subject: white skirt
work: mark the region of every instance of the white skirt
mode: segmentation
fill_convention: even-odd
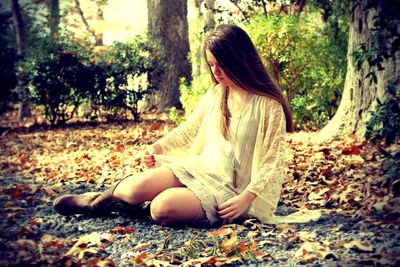
[[[160,155],[155,155],[156,166],[160,166],[169,168],[179,180],[183,184],[196,195],[200,202],[205,214],[211,225],[218,222],[222,222],[222,220],[217,213],[217,207],[238,194],[232,186],[231,179],[227,174],[222,171],[223,168],[219,168],[213,165],[200,156],[176,157]]]

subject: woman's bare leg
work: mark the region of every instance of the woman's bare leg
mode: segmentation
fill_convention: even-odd
[[[150,207],[151,215],[152,219],[163,225],[173,225],[187,223],[191,223],[195,221],[200,221],[206,218],[200,202],[193,192],[185,187],[173,187],[175,188],[170,188],[163,191],[153,199]]]
[[[145,171],[129,177],[120,182],[114,191],[114,196],[125,201],[130,204],[134,205],[143,203],[143,202],[152,200],[158,195],[165,190],[169,188],[178,187],[183,187],[184,185],[176,178],[174,174],[169,168],[163,167],[151,169]]]

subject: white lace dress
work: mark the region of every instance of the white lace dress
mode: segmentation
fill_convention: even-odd
[[[220,128],[221,111],[219,106],[220,100],[220,88],[216,86],[208,91],[202,98],[192,114],[180,125],[157,142],[163,148],[163,154],[154,156],[157,164],[171,169],[178,179],[194,193],[200,201],[208,220],[212,224],[221,220],[217,213],[216,207],[232,197],[246,190],[258,195],[249,211],[249,215],[256,217],[265,223],[272,222],[273,215],[279,198],[285,171],[284,154],[286,127],[285,117],[282,106],[278,102],[263,96],[255,95],[249,100],[240,117],[231,119],[230,128],[231,137],[228,141],[223,138]],[[233,175],[234,159],[237,172],[237,176]]]

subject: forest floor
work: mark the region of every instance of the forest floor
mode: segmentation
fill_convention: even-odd
[[[384,175],[383,159],[375,147],[350,136],[330,143],[316,144],[311,141],[312,133],[295,133],[288,137],[287,163],[289,167],[278,208],[277,213],[285,215],[298,210],[318,210],[323,214],[318,221],[302,224],[288,224],[266,225],[254,219],[248,220],[241,224],[220,225],[207,229],[189,227],[171,228],[158,225],[147,219],[135,218],[116,213],[107,217],[61,216],[52,211],[52,201],[60,194],[73,192],[100,191],[129,174],[142,171],[144,167],[140,160],[142,150],[176,126],[163,117],[148,114],[142,123],[126,122],[91,125],[78,124],[57,128],[33,127],[27,128],[15,126],[11,129],[3,128],[0,138],[0,220],[0,266],[207,266],[295,266],[299,265],[316,266],[400,266],[400,249],[399,198],[394,197]]]

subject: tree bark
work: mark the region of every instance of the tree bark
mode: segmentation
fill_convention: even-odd
[[[197,21],[195,29],[191,29],[192,33],[194,30],[194,42],[191,42],[192,60],[192,73],[194,77],[199,76],[205,71],[208,70],[202,62],[202,46],[204,42],[205,37],[209,31],[213,30],[215,26],[214,15],[213,11],[215,4],[215,0],[194,0],[194,3]],[[203,3],[208,7],[203,8]]]
[[[27,36],[25,24],[22,15],[20,11],[20,6],[18,0],[11,0],[12,15],[13,23],[15,29],[16,35],[17,47],[18,61],[22,61],[25,56],[27,45]],[[24,118],[32,116],[28,96],[23,84],[21,77],[17,77],[18,80],[17,85],[17,91],[19,96],[20,102],[18,106],[18,121],[21,122]]]
[[[59,34],[60,13],[59,4],[59,0],[48,0],[47,5],[48,5],[49,17],[50,34],[51,38],[57,38]]]
[[[96,19],[98,23],[104,23],[104,14],[103,10],[106,4],[107,4],[107,0],[99,0],[101,1],[97,1],[97,6]],[[103,30],[97,30],[95,33],[95,45],[98,46],[102,46],[103,44]]]
[[[157,93],[155,104],[160,112],[168,110],[172,106],[180,108],[181,104],[179,100],[179,78],[184,77],[189,84],[191,78],[191,68],[188,57],[189,51],[188,29],[187,12],[187,0],[148,0],[148,29],[149,35],[154,37],[160,41],[163,48],[163,52],[166,62],[166,69],[162,76],[160,88]]]
[[[215,0],[205,0],[207,7],[206,11],[204,13],[204,23],[207,31],[213,30],[215,26],[214,14],[213,10],[215,6]]]
[[[371,113],[377,108],[377,99],[383,103],[386,100],[391,97],[388,91],[388,85],[399,80],[400,74],[400,56],[398,48],[388,57],[383,59],[381,63],[383,69],[377,68],[376,66],[371,69],[370,65],[367,61],[363,62],[361,69],[359,71],[354,63],[353,54],[356,51],[360,51],[360,46],[363,45],[369,50],[376,49],[373,39],[375,34],[378,32],[387,36],[388,32],[384,29],[375,29],[376,19],[383,18],[390,19],[389,23],[395,25],[399,25],[399,18],[398,13],[395,17],[387,18],[389,5],[383,5],[380,3],[389,1],[366,0],[352,1],[351,5],[352,13],[349,28],[348,57],[348,64],[347,71],[342,99],[339,107],[335,115],[329,123],[320,132],[316,137],[316,141],[320,142],[332,140],[345,135],[353,134],[359,138],[364,139],[367,123],[371,117]],[[372,71],[376,73],[376,82],[371,82],[371,76],[366,76]],[[395,28],[399,37],[399,27]],[[395,91],[399,92],[398,85]]]

